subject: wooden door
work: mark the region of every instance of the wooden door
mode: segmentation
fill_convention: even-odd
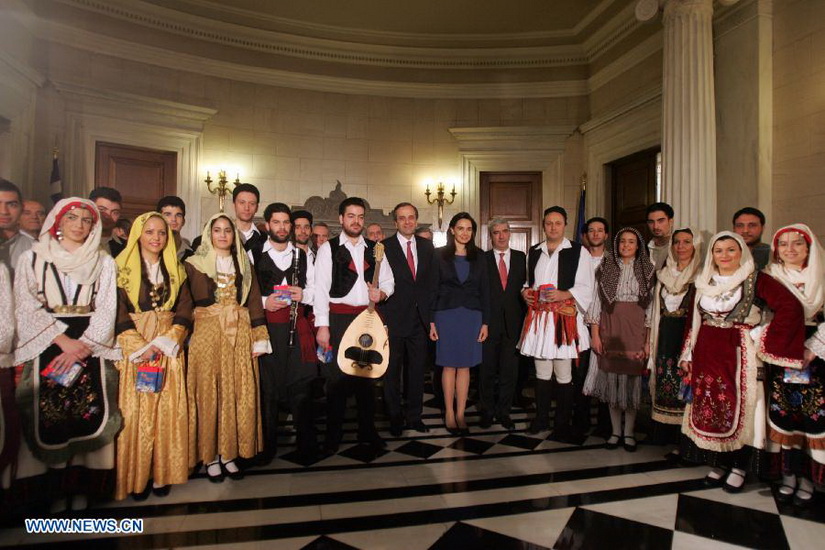
[[[646,239],[651,238],[646,222],[646,207],[657,201],[658,162],[659,148],[640,152],[618,160],[610,164],[612,191],[612,234],[624,227],[633,227],[639,230]]]
[[[490,219],[500,217],[509,221],[511,229],[511,248],[525,252],[531,246],[542,239],[541,226],[541,198],[542,174],[538,172],[514,172],[510,173],[494,172],[481,172],[480,177],[480,211],[479,230],[481,246],[484,250],[491,248],[487,224]]]
[[[177,153],[101,142],[96,142],[96,153],[95,187],[107,186],[117,189],[123,196],[122,215],[132,220],[138,215],[155,209],[158,200],[167,195],[177,195]]]

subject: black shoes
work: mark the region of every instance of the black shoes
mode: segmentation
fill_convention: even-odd
[[[171,489],[171,485],[165,485],[160,487],[152,487],[152,493],[156,496],[161,497],[165,497],[170,493]]]
[[[625,436],[623,442],[624,449],[628,452],[635,452],[637,449],[637,444],[636,440],[634,436]]]
[[[399,417],[394,417],[390,419],[390,427],[389,431],[391,436],[395,437],[399,437],[402,435],[404,424],[403,419]]]
[[[619,445],[622,441],[622,435],[612,434],[610,438],[606,440],[605,449],[612,450],[617,449]],[[615,437],[615,441],[611,441],[614,439]]]
[[[511,431],[515,430],[515,424],[512,419],[508,416],[499,419],[501,426],[505,429],[509,431]]]
[[[430,431],[429,427],[425,424],[419,419],[419,420],[409,423],[408,428],[417,432],[422,433],[429,433]]]
[[[479,422],[479,428],[483,429],[487,429],[491,427],[493,423],[493,417],[488,414],[481,414]]]

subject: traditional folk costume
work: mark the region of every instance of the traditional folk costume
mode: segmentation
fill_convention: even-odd
[[[694,253],[688,264],[681,272],[671,244],[665,265],[658,272],[651,315],[650,352],[648,367],[650,374],[651,415],[654,422],[653,440],[659,443],[679,443],[685,404],[680,397],[681,378],[682,372],[679,365],[679,360],[683,346],[686,320],[695,292],[693,282],[701,266],[701,234],[693,228],[674,231],[673,235],[687,231],[693,238]]]
[[[279,409],[284,406],[291,412],[296,430],[296,444],[299,454],[307,458],[317,453],[317,439],[313,415],[311,383],[317,375],[315,339],[306,309],[312,305],[315,284],[314,267],[305,252],[288,242],[284,251],[275,250],[271,240],[267,240],[255,268],[260,289],[259,293],[264,303],[276,286],[293,286],[293,281],[303,289],[301,303],[297,304],[292,346],[290,342],[292,305],[274,312],[266,311],[266,325],[272,352],[261,357],[261,392],[264,433],[264,452],[262,462],[269,462],[276,455]]]
[[[231,475],[237,475],[237,468],[230,464],[236,457],[251,458],[263,449],[261,426],[258,362],[252,353],[263,354],[271,351],[259,289],[251,263],[241,244],[241,238],[232,221],[223,214],[216,214],[205,225],[200,246],[185,264],[188,281],[194,305],[194,326],[190,342],[187,372],[187,391],[189,402],[189,467],[193,468],[200,461],[205,465],[220,460]],[[227,257],[218,256],[212,244],[211,232],[214,221],[222,217],[229,222],[235,232],[233,254]]]
[[[57,501],[71,495],[108,497],[107,474],[114,466],[114,438],[121,425],[116,396],[118,378],[110,361],[121,359],[121,354],[114,341],[114,328],[116,305],[116,267],[114,261],[100,249],[101,224],[99,212],[92,202],[78,197],[60,200],[48,215],[38,241],[20,257],[16,272],[14,289],[18,339],[15,362],[24,366],[16,394],[25,445],[21,445],[17,477],[24,478],[42,474],[50,467],[52,479],[48,482],[52,499]],[[92,350],[78,377],[69,388],[40,373],[63,351],[54,341],[61,333],[83,343]],[[72,209],[85,209],[93,214],[93,226],[84,243],[72,253],[61,246],[60,221]]]
[[[139,239],[146,223],[152,216],[164,220],[160,213],[150,212],[138,217],[133,224],[126,248],[116,259],[118,266],[118,311],[116,329],[119,343],[123,350],[123,359],[116,364],[120,374],[119,402],[123,417],[123,429],[117,438],[117,481],[115,498],[121,500],[131,493],[143,494],[149,481],[153,479],[155,488],[186,482],[189,474],[189,427],[183,342],[192,322],[193,305],[184,267],[178,263],[174,241],[170,232],[158,263],[150,264],[142,257]],[[162,386],[157,393],[137,391],[136,382],[142,354],[154,345],[163,352],[155,362],[163,374]]]
[[[825,488],[825,359],[825,323],[823,319],[823,305],[825,301],[825,255],[815,235],[805,224],[795,224],[778,230],[772,240],[773,259],[765,271],[786,287],[802,305],[805,318],[805,347],[815,353],[816,357],[807,367],[801,368],[800,363],[774,363],[769,357],[764,360],[769,363],[767,391],[768,395],[769,442],[768,449],[772,452],[781,452],[782,473],[786,476],[797,476],[811,481],[821,489]],[[779,236],[791,232],[800,233],[808,244],[808,258],[802,270],[789,269],[780,261],[777,250]]]
[[[764,449],[766,445],[766,416],[763,359],[782,366],[801,366],[804,340],[802,305],[783,285],[768,275],[755,271],[751,254],[740,235],[724,230],[710,240],[704,267],[695,280],[696,296],[689,317],[690,326],[681,360],[692,362],[690,381],[693,401],[686,405],[682,429],[688,440],[684,442],[682,455],[691,462],[706,462],[713,466],[735,468],[734,474],[744,478],[744,471],[749,465],[751,448]],[[735,239],[742,251],[740,266],[732,276],[720,276],[713,260],[713,245],[722,238]],[[763,310],[767,306],[773,313],[769,321]],[[722,474],[717,472],[711,479],[717,482]],[[755,468],[758,475],[761,467],[757,459]],[[727,483],[735,490],[742,486],[733,484]]]
[[[337,357],[338,346],[346,330],[357,315],[368,307],[369,299],[367,282],[372,282],[375,269],[374,243],[360,236],[354,245],[344,233],[326,242],[319,248],[315,265],[316,283],[315,287],[314,306],[317,327],[328,326],[333,357]],[[324,367],[327,380],[327,428],[325,444],[327,453],[336,451],[341,441],[347,395],[355,393],[358,411],[358,440],[366,443],[381,444],[381,439],[376,430],[374,421],[375,403],[372,379],[352,376],[344,373],[338,368],[337,361],[333,360]],[[391,269],[387,262],[381,262],[378,287],[388,297],[394,292],[394,280]]]
[[[595,397],[609,405],[613,433],[607,444],[611,447],[619,443],[613,439],[621,437],[622,417],[624,412],[624,429],[625,447],[629,452],[636,449],[634,430],[636,413],[639,408],[641,399],[641,378],[646,365],[643,356],[649,324],[654,270],[654,266],[649,258],[640,233],[632,228],[624,228],[615,234],[613,252],[605,252],[605,257],[596,274],[598,289],[586,317],[587,323],[599,325],[599,334],[603,349],[598,359],[598,371],[585,382],[584,393]],[[633,262],[625,263],[619,255],[619,243],[621,235],[628,232],[636,236],[638,247]]]
[[[579,353],[590,348],[590,337],[583,316],[590,306],[594,292],[594,276],[590,254],[578,243],[573,243],[565,238],[551,253],[545,242],[531,248],[528,257],[528,283],[536,299],[529,308],[518,347],[523,355],[535,357],[536,373],[536,417],[529,429],[530,433],[537,433],[549,427],[551,380],[555,373],[557,385],[557,399],[554,438],[564,440],[570,437],[570,425],[574,396],[573,373],[573,362],[578,363]],[[558,302],[542,301],[540,289],[546,285],[572,293],[572,298]]]

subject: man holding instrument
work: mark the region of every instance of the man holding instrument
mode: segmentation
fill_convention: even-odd
[[[377,304],[393,294],[395,281],[390,267],[385,261],[380,264],[377,286],[372,284],[376,265],[374,253],[375,244],[362,236],[366,206],[362,198],[350,197],[339,204],[339,219],[342,229],[341,234],[321,245],[318,250],[315,267],[316,278],[314,306],[318,346],[325,350],[331,349],[333,358],[337,357],[339,344],[350,323],[372,302]],[[342,437],[347,395],[354,393],[357,401],[358,441],[379,449],[385,445],[374,426],[375,404],[373,379],[343,374],[334,360],[325,365],[327,403],[327,428],[324,449],[327,454],[337,453]]]
[[[264,451],[259,462],[267,464],[275,457],[279,407],[286,407],[292,414],[297,436],[298,462],[313,462],[317,455],[317,440],[313,417],[311,383],[316,373],[315,343],[310,325],[305,315],[304,308],[313,304],[314,267],[305,252],[291,243],[292,228],[290,207],[282,203],[272,203],[266,207],[264,214],[268,238],[259,254],[259,259],[255,266],[261,291],[273,353],[262,356],[260,363],[261,408],[264,438]]]

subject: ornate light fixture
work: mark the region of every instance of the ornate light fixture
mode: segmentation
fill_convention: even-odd
[[[425,194],[429,205],[437,204],[438,208],[438,230],[441,230],[443,223],[443,214],[444,204],[449,205],[453,204],[456,195],[455,184],[454,184],[448,200],[445,196],[445,188],[443,183],[439,182],[436,187],[436,196],[435,200],[430,198],[432,194],[429,187],[429,183],[427,184]]]
[[[220,170],[218,174],[218,181],[214,189],[212,186],[213,180],[211,179],[210,172],[207,171],[206,179],[204,180],[210,193],[218,196],[219,204],[219,211],[224,213],[225,199],[230,190],[225,170]],[[239,173],[232,185],[233,187],[240,184]]]

